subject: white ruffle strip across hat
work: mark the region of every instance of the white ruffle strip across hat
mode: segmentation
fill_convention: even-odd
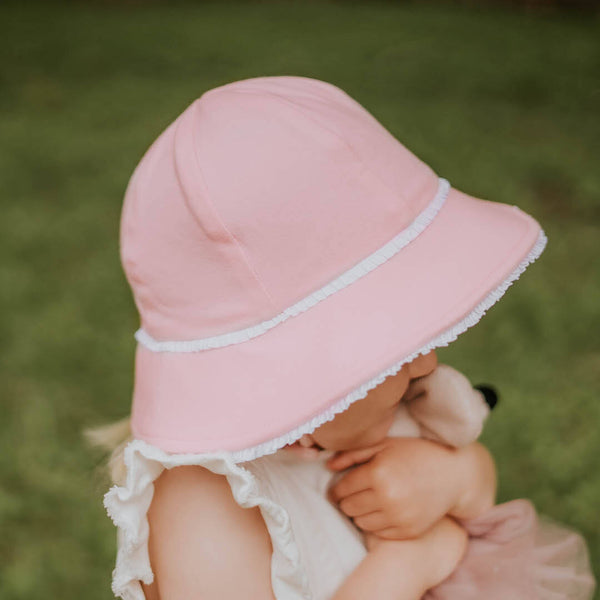
[[[121,220],[121,256],[140,314],[131,425],[134,436],[165,451],[182,453],[227,452],[236,463],[272,453],[334,417],[418,355],[447,344],[478,321],[528,265],[542,253],[547,239],[536,220],[515,206],[474,198],[456,189],[396,140],[369,112],[335,85],[301,76],[247,78],[209,90],[189,106],[154,142],[135,170],[128,187]]]

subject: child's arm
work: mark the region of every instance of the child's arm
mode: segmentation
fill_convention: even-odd
[[[428,589],[436,586],[449,576],[463,557],[467,544],[467,533],[453,520],[447,517],[442,519],[419,538],[408,540],[382,540],[373,535],[365,535],[368,554],[337,591],[331,600],[363,600],[369,598],[376,598],[382,600],[420,600]]]
[[[163,472],[155,483],[155,491],[148,514],[150,528],[149,549],[150,561],[162,600],[237,600],[242,597],[259,600],[275,600],[271,585],[271,561],[272,549],[270,537],[259,508],[244,509],[235,502],[226,478],[199,466],[180,466]]]
[[[449,514],[458,518],[473,518],[493,506],[496,492],[496,474],[493,459],[485,447],[476,442],[459,449],[450,448],[431,441],[415,438],[388,438],[382,443],[369,449],[341,452],[328,461],[328,466],[334,470],[341,470],[357,463],[363,463],[349,471],[330,488],[329,497],[359,528],[389,539],[404,539],[418,536],[445,515]]]
[[[244,509],[235,502],[226,479],[198,466],[183,466],[164,471],[155,483],[155,491],[148,514],[150,527],[149,556],[161,600],[188,600],[195,597],[204,600],[237,600],[242,597],[257,600],[275,600],[271,584],[271,568],[272,548],[269,534],[259,509]],[[427,589],[437,584],[452,571],[462,556],[466,542],[466,534],[457,524],[448,519],[417,540],[401,541],[373,541],[369,552],[336,592],[332,600],[363,600],[368,597],[383,600],[419,600]]]
[[[382,545],[369,552],[355,569],[346,579],[338,589],[331,600],[364,600],[370,598],[375,598],[381,600],[420,600],[428,588],[425,579],[425,573],[414,571],[415,562],[413,561],[414,553],[409,550],[416,544],[414,540],[386,543],[405,544],[406,548],[395,548]]]

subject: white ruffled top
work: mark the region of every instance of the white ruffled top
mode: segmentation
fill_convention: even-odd
[[[149,526],[147,516],[154,489],[153,483],[165,468],[169,469],[179,465],[199,464],[215,473],[225,475],[237,503],[244,508],[259,506],[272,540],[271,579],[272,587],[276,600],[328,600],[367,554],[363,537],[352,521],[327,500],[326,490],[340,474],[326,469],[325,462],[333,453],[323,450],[317,459],[306,459],[286,449],[242,463],[234,463],[227,454],[169,454],[141,440],[132,440],[125,449],[124,459],[128,471],[124,485],[115,485],[104,495],[104,506],[117,528],[117,551],[116,564],[112,574],[112,589],[115,595],[125,600],[146,600],[140,581],[151,584],[154,578],[150,563],[148,549]],[[387,435],[419,436],[418,430],[403,413],[404,408],[400,405],[397,420]]]

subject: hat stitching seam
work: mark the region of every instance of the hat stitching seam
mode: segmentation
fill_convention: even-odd
[[[299,104],[281,95],[271,91],[262,90],[258,92],[250,90],[228,90],[229,93],[239,94],[262,95],[267,95],[275,98],[282,103],[293,106],[297,110],[316,125],[323,128],[340,141],[350,152],[354,156],[355,160],[359,163],[389,192],[394,196],[399,196],[405,200],[405,196],[400,192],[392,189],[387,182],[384,181],[377,172],[368,167],[352,145],[341,135],[326,124],[319,121],[309,113]]]
[[[451,186],[446,179],[439,178],[438,189],[434,198],[429,204],[410,224],[385,244],[320,288],[307,295],[272,318],[246,328],[194,340],[160,341],[154,339],[141,327],[135,334],[136,340],[145,347],[154,352],[193,352],[221,347],[244,342],[259,336],[288,319],[302,313],[316,305],[321,301],[355,282],[386,262],[420,235],[431,223],[445,202]]]
[[[245,264],[253,277],[257,282],[268,300],[274,309],[277,309],[277,305],[265,285],[259,277],[257,272],[243,246],[234,234],[230,230],[210,198],[210,193],[208,185],[206,181],[198,154],[195,137],[191,136],[191,141],[196,165],[198,169],[200,178],[206,192],[205,202],[211,209],[216,218],[223,229],[237,247]],[[194,121],[197,121],[197,113],[200,106],[199,101],[196,105],[196,110],[192,114]]]

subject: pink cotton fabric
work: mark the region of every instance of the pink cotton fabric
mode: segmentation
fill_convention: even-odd
[[[339,88],[315,79],[286,76],[252,78],[209,90],[187,108],[156,140],[135,170],[127,190],[121,221],[121,256],[145,332],[157,341],[193,340],[232,332],[265,322],[333,280],[411,226],[433,200],[439,187],[439,175],[400,143],[368,111]],[[190,353],[152,351],[140,343],[136,352],[131,427],[135,436],[169,452],[239,451],[280,437],[317,417],[369,379],[407,357],[462,320],[510,275],[538,242],[541,230],[536,220],[516,207],[475,198],[452,187],[440,210],[415,239],[375,269],[301,313],[244,342]]]

